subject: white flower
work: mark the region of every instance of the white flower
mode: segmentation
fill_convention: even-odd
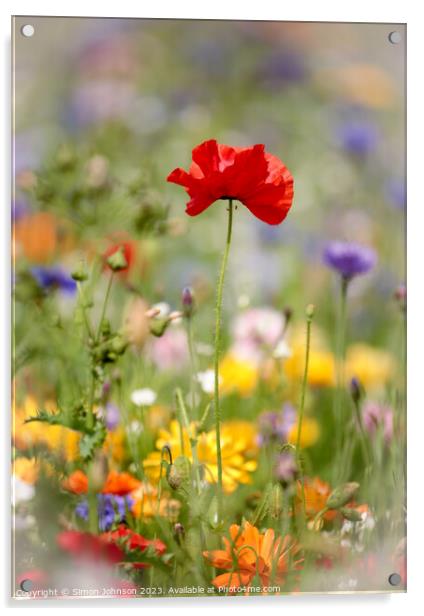
[[[129,427],[129,431],[132,433],[139,434],[143,431],[143,426],[139,421],[135,420],[134,420],[130,423]]]
[[[131,393],[131,400],[135,405],[140,407],[143,406],[151,406],[156,401],[157,395],[152,389],[148,388],[143,388],[135,390]]]
[[[277,344],[273,352],[273,357],[276,359],[286,359],[290,357],[291,357],[292,353],[290,348],[285,340],[286,339],[281,339]]]
[[[12,480],[12,496],[13,504],[16,505],[21,502],[25,502],[31,500],[35,493],[35,489],[33,485],[23,481],[17,476],[13,475]]]
[[[211,394],[214,392],[214,371],[211,369],[205,370],[207,371],[197,373],[197,379],[204,393]]]

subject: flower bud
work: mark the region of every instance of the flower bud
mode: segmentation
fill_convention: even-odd
[[[77,267],[73,272],[72,270],[71,277],[76,281],[80,281],[80,282],[84,281],[88,279],[88,276],[83,265],[83,263],[80,263],[79,267]]]
[[[189,287],[185,287],[182,292],[181,301],[182,299],[183,315],[184,317],[189,318],[192,316],[194,309],[194,297],[192,289]]]
[[[124,248],[121,246],[107,258],[106,262],[109,267],[115,272],[124,270],[128,267],[128,263],[125,256],[124,252]]]
[[[329,509],[338,509],[342,507],[352,500],[353,497],[359,488],[360,487],[359,483],[355,482],[349,482],[335,488],[328,498],[326,504]]]
[[[354,376],[351,380],[350,385],[350,392],[353,400],[355,404],[358,404],[360,401],[362,393],[360,381],[355,377]]]
[[[184,538],[185,534],[185,530],[184,527],[181,523],[177,522],[174,526],[174,535],[178,543],[181,543]]]
[[[308,320],[311,320],[313,318],[315,310],[315,306],[313,304],[309,304],[306,308],[306,316]]]
[[[155,318],[150,321],[149,325],[149,329],[152,335],[157,336],[155,337],[160,337],[163,335],[167,328],[170,322],[168,318],[163,319]]]
[[[293,309],[287,306],[283,310],[283,314],[285,318],[286,326],[287,326],[290,321],[291,320],[293,315]]]
[[[340,513],[342,514],[344,518],[352,522],[358,522],[362,520],[362,516],[360,512],[353,508],[345,507],[341,507],[340,509]]]
[[[190,462],[188,458],[184,456],[178,456],[174,461],[174,463],[169,465],[166,476],[168,483],[173,490],[177,490],[183,484],[187,486],[190,482],[191,468]]]
[[[169,469],[167,475],[167,480],[169,485],[173,490],[177,490],[180,486],[183,480],[183,478],[181,474],[178,470],[176,466],[173,464],[169,466]]]

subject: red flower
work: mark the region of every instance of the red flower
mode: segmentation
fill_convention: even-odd
[[[114,544],[118,543],[122,545],[125,545],[130,552],[136,550],[143,552],[149,547],[153,547],[156,555],[162,555],[166,550],[166,545],[161,540],[157,539],[152,540],[148,539],[123,525],[120,525],[117,530],[104,533],[101,536],[102,539],[110,543]],[[142,569],[149,566],[148,563],[138,562],[133,562],[132,564],[134,568]]]
[[[167,181],[183,186],[191,199],[187,204],[186,213],[192,216],[198,215],[218,199],[233,199],[242,202],[257,218],[271,225],[280,224],[286,216],[292,204],[294,191],[292,175],[282,162],[270,153],[265,152],[264,145],[260,144],[244,148],[235,147],[219,144],[214,140],[208,140],[196,147],[191,154],[193,160],[188,173],[179,167],[169,174]]]
[[[59,546],[63,551],[67,552],[78,559],[99,562],[107,562],[111,564],[117,563],[123,560],[124,556],[123,552],[115,543],[111,543],[102,536],[97,536],[86,532],[72,531],[63,531],[57,535],[57,542]]]

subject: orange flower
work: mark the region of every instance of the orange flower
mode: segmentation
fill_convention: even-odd
[[[332,491],[331,487],[327,482],[323,481],[317,477],[313,478],[304,478],[304,488],[306,515],[308,519],[313,520],[317,514],[325,508],[327,500]],[[353,499],[344,507],[354,509],[360,513],[371,513],[367,504],[357,505]],[[333,509],[326,512],[321,518],[325,521],[331,522],[337,517],[341,515],[338,510]],[[302,488],[299,481],[297,485],[296,506],[296,510],[300,512],[302,505]]]
[[[18,257],[22,255],[31,262],[36,262],[43,263],[52,259],[58,246],[57,237],[57,222],[53,215],[47,212],[35,212],[37,213],[27,215],[17,222],[14,232],[15,247]]]
[[[107,493],[116,495],[123,496],[128,494],[139,487],[140,481],[128,473],[125,472],[119,473],[116,471],[110,471],[106,480],[103,488],[102,493]]]
[[[243,586],[249,587],[254,578],[258,576],[263,587],[270,585],[272,575],[274,573],[272,581],[281,586],[286,582],[289,575],[302,568],[303,560],[299,555],[300,547],[289,535],[275,538],[274,529],[267,529],[263,534],[254,526],[246,521],[243,526],[233,525],[229,529],[231,540],[222,538],[226,549],[203,553],[204,557],[216,568],[228,571],[215,577],[212,583],[216,588],[225,588],[234,593],[237,589]]]
[[[87,493],[88,489],[88,479],[84,472],[80,470],[76,470],[68,476],[62,483],[62,487],[66,490],[75,494],[83,494]]]
[[[317,514],[325,508],[327,500],[332,490],[331,486],[327,482],[323,481],[317,477],[313,478],[304,478],[304,488],[306,515],[307,519],[314,519]],[[298,481],[297,488],[296,510],[300,510],[302,503],[302,490],[301,483]],[[337,514],[337,510],[328,510],[322,518],[327,521],[333,521]]]

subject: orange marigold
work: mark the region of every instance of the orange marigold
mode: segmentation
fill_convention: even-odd
[[[290,576],[302,568],[303,560],[299,554],[301,547],[288,535],[276,538],[274,529],[267,529],[264,533],[260,533],[258,529],[247,521],[243,526],[232,524],[229,530],[230,539],[223,537],[224,550],[205,551],[203,555],[216,569],[223,569],[228,571],[215,577],[212,583],[216,588],[222,588],[231,593],[244,586],[249,587],[254,579],[258,576],[263,587],[268,586],[271,580],[280,586],[285,584]]]

